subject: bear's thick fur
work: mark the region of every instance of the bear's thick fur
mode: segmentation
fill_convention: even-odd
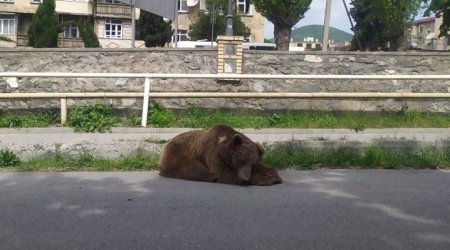
[[[167,177],[199,181],[216,182],[230,184],[253,185],[271,185],[281,183],[282,181],[276,170],[262,163],[261,158],[264,153],[262,146],[252,141],[244,135],[225,125],[215,125],[207,130],[190,131],[176,136],[165,145],[160,158],[159,166],[160,174]]]

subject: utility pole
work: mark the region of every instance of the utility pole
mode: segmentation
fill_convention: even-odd
[[[135,14],[136,8],[136,0],[132,0],[131,12],[132,25],[131,44],[131,48],[135,48],[135,44],[136,28]]]
[[[345,0],[342,0],[348,17],[349,21],[351,25],[351,30],[355,33],[354,36],[356,38],[360,52],[362,49],[362,48],[358,35],[357,36],[356,32],[354,28],[354,25],[346,3]]]
[[[233,36],[233,23],[232,6],[232,0],[228,0],[228,10],[226,18],[226,36]]]
[[[331,8],[332,0],[327,0],[326,5],[325,16],[324,21],[323,38],[322,47],[322,51],[327,51],[328,49],[328,44],[329,32],[330,22]]]
[[[174,0],[174,13],[175,23],[175,27],[174,44],[174,48],[178,48],[178,4],[177,0]]]

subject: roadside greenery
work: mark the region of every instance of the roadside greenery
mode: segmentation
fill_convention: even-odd
[[[35,158],[27,161],[23,161],[12,168],[10,166],[9,170],[22,171],[128,171],[149,170],[153,170],[157,169],[158,161],[158,156],[154,154],[146,154],[139,152],[135,154],[114,159],[108,159],[101,157],[95,157],[86,152],[78,156],[73,156],[57,154],[44,157]]]
[[[366,112],[312,111],[276,111],[266,112],[248,111],[206,110],[196,107],[181,111],[176,111],[162,107],[155,102],[148,112],[148,127],[173,127],[206,128],[218,123],[226,124],[238,128],[345,128],[360,131],[369,128],[448,128],[450,124],[450,113],[425,113],[410,111],[405,104],[398,112]],[[121,119],[116,117],[111,106],[104,104],[99,103],[83,107],[77,107],[69,111],[68,118],[68,126],[74,127],[77,132],[109,132],[113,126],[138,127],[141,123],[141,113],[135,113]],[[14,115],[10,113],[0,111],[0,127],[12,128],[29,127],[39,127],[60,126],[59,114],[52,111],[41,112],[34,114]]]
[[[18,156],[13,152],[7,149],[3,149],[1,150],[0,151],[0,168],[5,167],[15,167],[19,165],[20,164],[20,160]]]
[[[360,131],[369,128],[417,127],[448,128],[450,124],[450,114],[442,113],[424,113],[408,111],[408,107],[404,105],[398,112],[384,112],[378,113],[354,112],[289,111],[262,113],[246,111],[206,110],[194,107],[184,111],[174,111],[153,103],[148,116],[148,125],[152,127],[178,127],[207,128],[217,123],[226,124],[238,128],[348,128]],[[429,169],[450,168],[450,149],[424,148],[420,150],[389,148],[372,145],[357,149],[341,147],[320,149],[303,148],[293,141],[286,143],[267,146],[267,152],[264,159],[266,163],[280,169],[350,168],[382,168],[386,169],[403,168],[425,168]],[[157,169],[158,161],[158,155],[139,152],[133,155],[121,157],[117,159],[108,159],[97,157],[85,152],[78,156],[63,155],[58,153],[44,157],[27,160],[21,160],[13,151],[3,148],[0,152],[0,168],[13,171],[132,171]],[[133,114],[121,120],[115,116],[111,105],[98,103],[97,104],[71,109],[68,115],[68,125],[74,127],[76,131],[85,132],[109,132],[112,126],[139,126],[141,122],[140,114]],[[57,126],[59,122],[59,114],[53,111],[42,111],[36,114],[14,115],[0,110],[0,127],[14,128],[23,127],[38,127]]]
[[[405,149],[387,148],[374,145],[369,145],[362,148],[351,148],[345,147],[318,149],[308,148],[303,148],[294,142],[291,142],[272,146],[268,149],[264,159],[268,164],[276,168],[299,169],[339,168],[366,168],[399,169],[408,168],[427,169],[450,168],[450,147],[444,150],[440,150],[435,148],[424,148],[420,150],[415,150],[411,148]]]
[[[112,107],[101,103],[96,104],[83,107],[77,107],[69,112],[68,119],[68,125],[75,128],[75,131],[80,132],[100,132],[102,133],[110,131],[113,126],[117,123],[117,118],[113,115],[113,111]]]
[[[34,114],[11,114],[0,110],[0,127],[5,128],[18,128],[41,127],[46,127],[53,126],[60,122],[59,114],[53,111],[41,111]]]
[[[362,148],[347,148],[343,147],[318,149],[300,147],[296,141],[268,146],[263,162],[278,169],[304,170],[326,168],[355,169],[450,169],[450,148],[443,150],[432,148],[424,148],[420,150],[384,148],[372,144]],[[0,168],[9,171],[137,171],[158,170],[159,155],[141,152],[128,156],[124,156],[117,159],[108,159],[101,157],[95,157],[86,152],[78,156],[73,156],[57,154],[21,161],[11,150],[0,150]]]

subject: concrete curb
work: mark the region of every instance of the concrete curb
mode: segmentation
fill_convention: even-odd
[[[137,151],[159,153],[164,143],[178,134],[195,129],[185,128],[113,128],[111,133],[74,133],[73,128],[55,127],[48,128],[0,129],[0,149],[8,149],[16,153],[21,159],[26,159],[58,153],[76,155],[86,152],[98,156],[113,158],[131,154]],[[410,148],[419,149],[425,147],[450,148],[450,128],[432,128],[368,129],[358,132],[348,129],[242,129],[239,130],[255,141],[269,145],[290,141],[294,141],[301,148],[325,148],[348,147],[357,148],[369,145],[377,145],[390,148]]]

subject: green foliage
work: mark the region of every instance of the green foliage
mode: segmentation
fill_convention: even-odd
[[[96,104],[83,107],[77,107],[69,112],[68,119],[68,125],[74,127],[76,131],[81,132],[105,132],[110,131],[112,126],[117,123],[117,118],[113,114],[112,107],[101,103]]]
[[[358,132],[368,128],[422,127],[448,127],[450,123],[450,114],[409,112],[407,105],[403,105],[401,109],[397,112],[384,112],[380,113],[370,112],[332,112],[310,111],[289,111],[270,113],[238,112],[234,111],[212,110],[206,110],[195,107],[191,108],[186,112],[181,112],[177,113],[156,104],[150,111],[148,121],[149,125],[155,127],[182,127],[207,128],[218,123],[225,124],[239,128],[330,128],[347,128],[352,129]]]
[[[58,19],[58,16],[55,10],[55,0],[43,0],[43,3],[39,5],[36,12],[33,16],[31,24],[28,29],[28,33],[29,45],[35,48],[50,48],[57,47],[57,41],[58,33],[61,32]]]
[[[414,150],[410,148],[399,148],[397,149],[375,145],[371,145],[361,148],[356,148],[344,147],[316,149],[303,147],[300,143],[294,141],[290,142],[269,146],[263,160],[268,164],[278,168],[301,169],[332,168],[381,168],[390,169],[413,168],[426,168],[430,169],[443,168],[450,168],[450,148],[441,150],[434,148],[423,148],[418,150]]]
[[[424,0],[422,1],[428,4],[428,5],[424,15],[429,16],[430,16],[431,12],[435,13],[435,16],[439,18],[440,17],[444,18],[443,19],[443,23],[440,25],[439,30],[440,30],[439,37],[446,36],[448,36],[448,32],[450,31],[450,0],[430,0]]]
[[[3,149],[1,150],[0,151],[0,168],[3,167],[12,167],[16,166],[20,164],[20,160],[18,156],[13,152],[7,149]]]
[[[352,0],[351,3],[354,6],[351,9],[351,14],[356,23],[355,28],[355,33],[359,38],[363,50],[376,50],[379,48],[384,48],[386,43],[389,42],[390,46],[390,50],[395,51],[402,49],[404,44],[404,36],[411,22],[417,14],[421,4],[422,0],[382,0],[378,1],[362,0]],[[356,47],[355,42],[353,46],[354,50]]]
[[[137,152],[131,155],[122,157],[115,159],[106,159],[102,157],[96,157],[84,151],[81,155],[76,156],[57,154],[45,157],[35,158],[17,165],[15,169],[22,171],[127,171],[150,170],[156,170],[158,167],[158,155],[152,154],[146,154],[142,152]]]
[[[86,21],[86,19],[81,19],[77,22],[77,26],[79,30],[81,38],[82,38],[84,45],[85,48],[97,48],[101,47],[97,36],[93,28],[93,22],[89,17]]]
[[[372,1],[368,0],[354,0],[350,3],[354,6],[350,9],[350,13],[355,22],[356,22],[354,31],[356,36],[358,37],[361,44],[362,50],[377,50],[378,47],[385,48],[386,41],[383,35],[383,25],[380,19],[373,15],[374,9]],[[354,36],[352,42],[352,49],[356,50],[360,49]]]
[[[1,36],[0,37],[0,41],[11,42],[15,42],[15,41],[7,37]]]
[[[367,168],[402,169],[406,168],[427,169],[450,168],[450,148],[442,149],[427,147],[419,149],[382,147],[378,145],[370,145],[360,148],[345,147],[305,148],[300,142],[292,141],[268,146],[263,161],[269,165],[279,169],[295,169],[340,168]],[[95,157],[87,152],[83,152],[77,156],[66,155],[58,153],[50,156],[35,158],[27,161],[21,162],[15,154],[8,150],[0,150],[0,167],[8,167],[20,171],[129,171],[152,170],[158,169],[159,156],[155,154],[148,154],[140,151],[128,156],[123,156],[116,159],[108,159],[101,157]]]
[[[293,26],[301,20],[311,4],[311,0],[253,0],[252,2],[255,6],[256,10],[274,24],[274,35],[275,41],[278,50],[283,50],[287,51],[289,49],[289,45],[291,34],[291,30]]]
[[[163,47],[166,43],[170,42],[172,34],[171,26],[171,22],[164,22],[163,17],[148,12],[144,10],[141,10],[140,18],[137,24],[138,28],[137,31],[137,35],[140,39],[145,41],[145,47]]]
[[[157,103],[153,103],[153,107],[151,107],[149,113],[148,118],[148,122],[149,126],[158,127],[165,127],[172,123],[175,119],[175,116],[173,112],[169,109],[164,108],[160,105]]]
[[[23,127],[21,128],[32,127],[46,127],[54,125],[59,123],[59,115],[52,111],[47,111],[45,112],[40,112],[36,114],[32,114],[14,115],[7,113],[0,113],[0,127],[7,128],[18,128]]]
[[[214,24],[214,35],[213,40],[215,41],[218,35],[224,35],[226,30],[226,12],[227,0],[207,0],[208,14],[206,14],[203,12],[199,12],[198,16],[195,22],[190,25],[189,30],[190,30],[189,35],[192,40],[200,40],[204,39],[211,40],[212,28],[211,20],[212,10],[212,5],[217,9],[218,6],[222,6],[223,15],[216,14],[216,20]],[[245,36],[250,34],[250,30],[242,21],[240,15],[237,14],[236,8],[234,8],[233,23],[233,35],[240,36]]]

